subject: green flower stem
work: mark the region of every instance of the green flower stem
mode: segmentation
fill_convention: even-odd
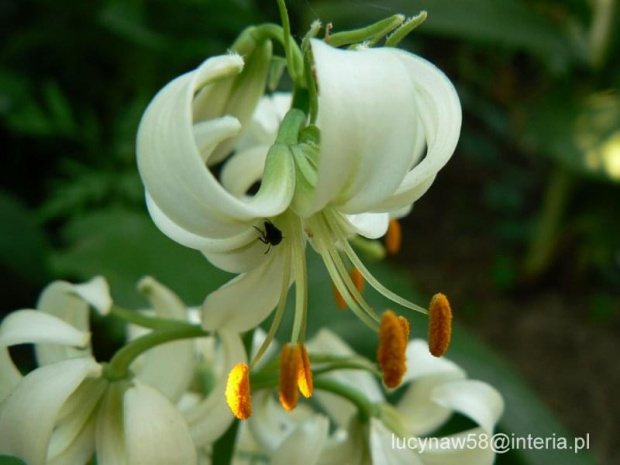
[[[299,81],[295,70],[291,68],[291,63],[297,63],[297,67],[301,70],[302,57],[301,50],[295,42],[290,40],[290,30],[288,36],[280,25],[267,23],[257,26],[251,26],[242,31],[232,46],[231,49],[243,56],[249,55],[256,46],[266,40],[273,40],[281,44],[288,51],[291,58],[287,57],[287,61],[291,78],[295,82]]]
[[[292,41],[290,23],[287,10],[286,5],[284,0],[276,0],[279,8],[284,35],[283,38],[283,43],[290,76],[293,81],[297,86],[303,79],[303,62],[301,58],[301,54],[295,54],[293,47],[297,47],[294,41]]]
[[[178,340],[202,337],[209,335],[206,331],[199,326],[186,324],[182,327],[156,330],[134,340],[123,347],[114,355],[109,364],[104,367],[104,376],[111,381],[117,381],[129,377],[129,367],[136,358],[146,351],[159,345]]]
[[[356,30],[340,32],[329,36],[328,40],[325,42],[334,47],[339,47],[345,45],[362,43],[368,40],[379,40],[387,34],[399,26],[404,22],[405,18],[402,14],[397,14],[379,21],[371,25]]]
[[[145,315],[136,311],[127,310],[114,304],[110,311],[110,315],[118,318],[126,322],[140,326],[156,330],[164,330],[176,328],[191,327],[194,326],[179,320],[169,319]]]
[[[386,39],[385,46],[388,47],[395,47],[410,33],[419,26],[426,20],[427,16],[427,11],[421,11],[417,16],[413,17],[408,20],[399,28],[391,35]]]
[[[314,388],[317,389],[333,393],[348,400],[358,408],[361,419],[365,421],[374,416],[379,414],[377,407],[360,391],[332,380],[323,378],[314,379]]]
[[[561,222],[568,203],[573,184],[573,177],[564,167],[556,166],[550,177],[545,194],[538,224],[526,255],[523,267],[526,278],[533,279],[541,275],[548,267],[552,257]]]

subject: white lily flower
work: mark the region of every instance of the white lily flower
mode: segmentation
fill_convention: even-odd
[[[282,456],[283,463],[295,463],[299,458],[302,445],[292,433],[301,428],[316,447],[324,445],[319,456],[314,448],[313,463],[327,465],[379,463],[389,465],[405,464],[438,465],[445,464],[484,465],[494,463],[494,454],[490,447],[482,447],[484,441],[474,444],[473,439],[484,433],[489,439],[504,408],[502,396],[492,387],[484,382],[467,379],[466,373],[450,360],[431,356],[424,340],[411,340],[407,348],[407,357],[410,362],[405,378],[405,391],[399,402],[393,407],[386,405],[379,383],[370,372],[362,370],[333,371],[320,376],[324,379],[329,379],[358,393],[380,408],[381,414],[362,421],[350,401],[331,392],[315,389],[315,397],[333,424],[331,430],[318,421],[324,416],[305,405],[288,415],[267,392],[257,395],[258,407],[248,422],[247,436],[240,443],[237,457],[271,456],[280,449],[288,452]],[[311,355],[353,356],[354,352],[337,335],[323,328],[307,345]],[[455,435],[440,437],[442,448],[434,447],[429,435],[443,425],[455,413],[465,415],[479,426]],[[426,438],[425,451],[404,448],[403,435],[407,438]]]
[[[256,327],[277,307],[273,330],[268,333],[267,344],[271,341],[281,319],[291,281],[296,285],[296,315],[291,342],[303,341],[307,307],[305,248],[307,239],[321,255],[336,287],[350,309],[370,327],[377,330],[379,319],[351,280],[346,262],[357,268],[365,280],[386,297],[403,306],[426,313],[426,310],[389,291],[370,274],[347,241],[355,233],[374,239],[386,234],[390,216],[403,213],[426,191],[454,151],[460,133],[461,111],[458,97],[450,81],[434,65],[410,53],[391,48],[351,50],[339,50],[317,40],[311,40],[318,91],[318,136],[311,131],[295,131],[294,142],[277,139],[275,135],[284,114],[284,96],[263,97],[252,119],[243,121],[222,111],[214,87],[245,75],[241,56],[212,57],[195,70],[176,79],[162,89],[149,106],[140,125],[137,144],[138,160],[151,216],[162,231],[181,244],[200,250],[215,266],[240,275],[208,296],[203,305],[202,324],[208,330],[228,329],[241,332]],[[214,153],[225,162],[219,179],[208,167]],[[304,126],[306,116],[289,111],[290,120]],[[259,181],[261,186],[254,196],[250,188]],[[237,151],[233,153],[230,140],[237,140]],[[258,82],[262,68],[252,82]]]
[[[212,442],[225,432],[233,418],[225,405],[223,393],[227,370],[245,354],[239,335],[223,332],[218,335],[224,360],[211,351],[210,362],[219,361],[222,373],[207,396],[193,395],[191,409],[181,411],[181,407],[188,404],[188,387],[195,374],[197,362],[204,361],[204,351],[197,356],[193,341],[176,341],[151,349],[133,362],[134,379],[111,381],[103,375],[103,366],[94,360],[89,342],[89,304],[103,314],[108,313],[112,305],[107,284],[102,277],[83,285],[55,282],[46,288],[37,304],[38,310],[19,310],[7,316],[0,327],[0,428],[3,432],[0,442],[0,453],[16,455],[30,464],[85,464],[96,450],[98,463],[107,464],[140,463],[197,463],[196,448]],[[139,284],[140,289],[150,301],[156,316],[187,321],[187,310],[175,294],[151,278],[145,278]],[[39,367],[24,377],[14,365],[7,350],[10,345],[34,343]]]

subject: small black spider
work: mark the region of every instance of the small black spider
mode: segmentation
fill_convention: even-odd
[[[257,227],[253,226],[261,235],[258,240],[265,244],[269,245],[269,247],[265,253],[266,254],[269,252],[272,246],[276,246],[282,242],[283,236],[281,231],[269,220],[264,220],[264,226],[265,230],[263,231]]]

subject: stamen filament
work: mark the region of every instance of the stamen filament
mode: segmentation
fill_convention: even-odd
[[[307,297],[308,293],[307,286],[307,272],[305,251],[303,245],[303,233],[300,222],[296,222],[293,243],[293,256],[295,265],[294,269],[295,275],[295,316],[293,326],[291,342],[294,343],[305,340],[305,335],[307,323]]]
[[[285,253],[284,261],[284,269],[282,279],[280,295],[273,321],[267,334],[264,340],[250,364],[252,369],[260,360],[273,340],[278,329],[282,321],[287,299],[290,281],[291,267],[291,247],[288,245],[283,253]]]

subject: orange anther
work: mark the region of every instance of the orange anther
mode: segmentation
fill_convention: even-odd
[[[385,236],[385,244],[387,252],[392,255],[397,254],[401,250],[402,238],[402,234],[401,225],[397,219],[390,220],[387,232]]]
[[[249,379],[249,366],[245,363],[237,363],[229,373],[225,394],[228,405],[235,417],[241,420],[245,420],[250,417],[252,413],[251,394]]]
[[[383,313],[379,333],[379,344],[377,352],[377,359],[383,375],[383,381],[386,387],[391,388],[396,388],[401,384],[403,376],[406,370],[406,353],[409,331],[409,326],[407,321],[402,317],[398,317],[392,310],[388,310]]]
[[[450,344],[452,329],[452,311],[448,299],[444,294],[438,293],[431,300],[429,308],[429,336],[428,334],[429,349],[432,355],[439,357],[445,354]]]

